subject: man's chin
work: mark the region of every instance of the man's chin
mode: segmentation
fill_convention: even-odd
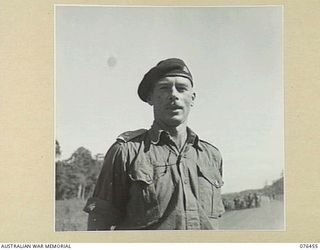
[[[167,125],[173,127],[173,126],[176,127],[182,124],[183,122],[184,124],[184,120],[180,118],[177,118],[173,117],[171,118],[166,121]]]

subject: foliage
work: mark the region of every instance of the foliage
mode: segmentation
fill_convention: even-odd
[[[56,158],[59,158],[61,155],[61,148],[59,143],[56,139],[55,141],[55,154]]]
[[[263,192],[266,194],[273,194],[271,193],[278,195],[284,194],[284,177],[282,176],[281,178],[274,181],[273,180],[273,184],[269,186],[265,186],[263,189]]]
[[[69,159],[61,161],[56,161],[56,200],[78,198],[82,199],[86,199],[92,195],[97,178],[102,166],[102,161],[93,159],[91,152],[87,149],[83,147],[79,147],[71,156]]]

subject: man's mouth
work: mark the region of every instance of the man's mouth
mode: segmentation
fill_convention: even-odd
[[[173,105],[168,105],[167,108],[169,110],[180,110],[184,108],[178,105],[172,104]]]

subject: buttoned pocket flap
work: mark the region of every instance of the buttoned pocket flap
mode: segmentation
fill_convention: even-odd
[[[143,182],[147,184],[151,184],[153,181],[153,177],[152,179],[153,173],[152,166],[144,164],[135,164],[135,165],[131,171],[129,172],[129,176],[131,180],[135,181],[139,181]]]
[[[222,180],[221,176],[217,168],[213,166],[206,167],[202,167],[198,166],[198,169],[202,176],[209,182],[213,185],[218,188],[222,187],[224,183]]]

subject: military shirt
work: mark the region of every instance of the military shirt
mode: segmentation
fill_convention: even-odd
[[[84,210],[89,213],[88,230],[108,230],[112,229],[121,230],[141,229],[178,230],[217,229],[217,219],[225,212],[221,197],[222,175],[222,159],[219,150],[212,145],[200,139],[191,129],[187,127],[187,140],[181,151],[179,151],[167,132],[160,129],[155,122],[149,130],[142,131],[132,138],[120,138],[111,147],[107,153],[94,192],[93,197],[89,199]]]

